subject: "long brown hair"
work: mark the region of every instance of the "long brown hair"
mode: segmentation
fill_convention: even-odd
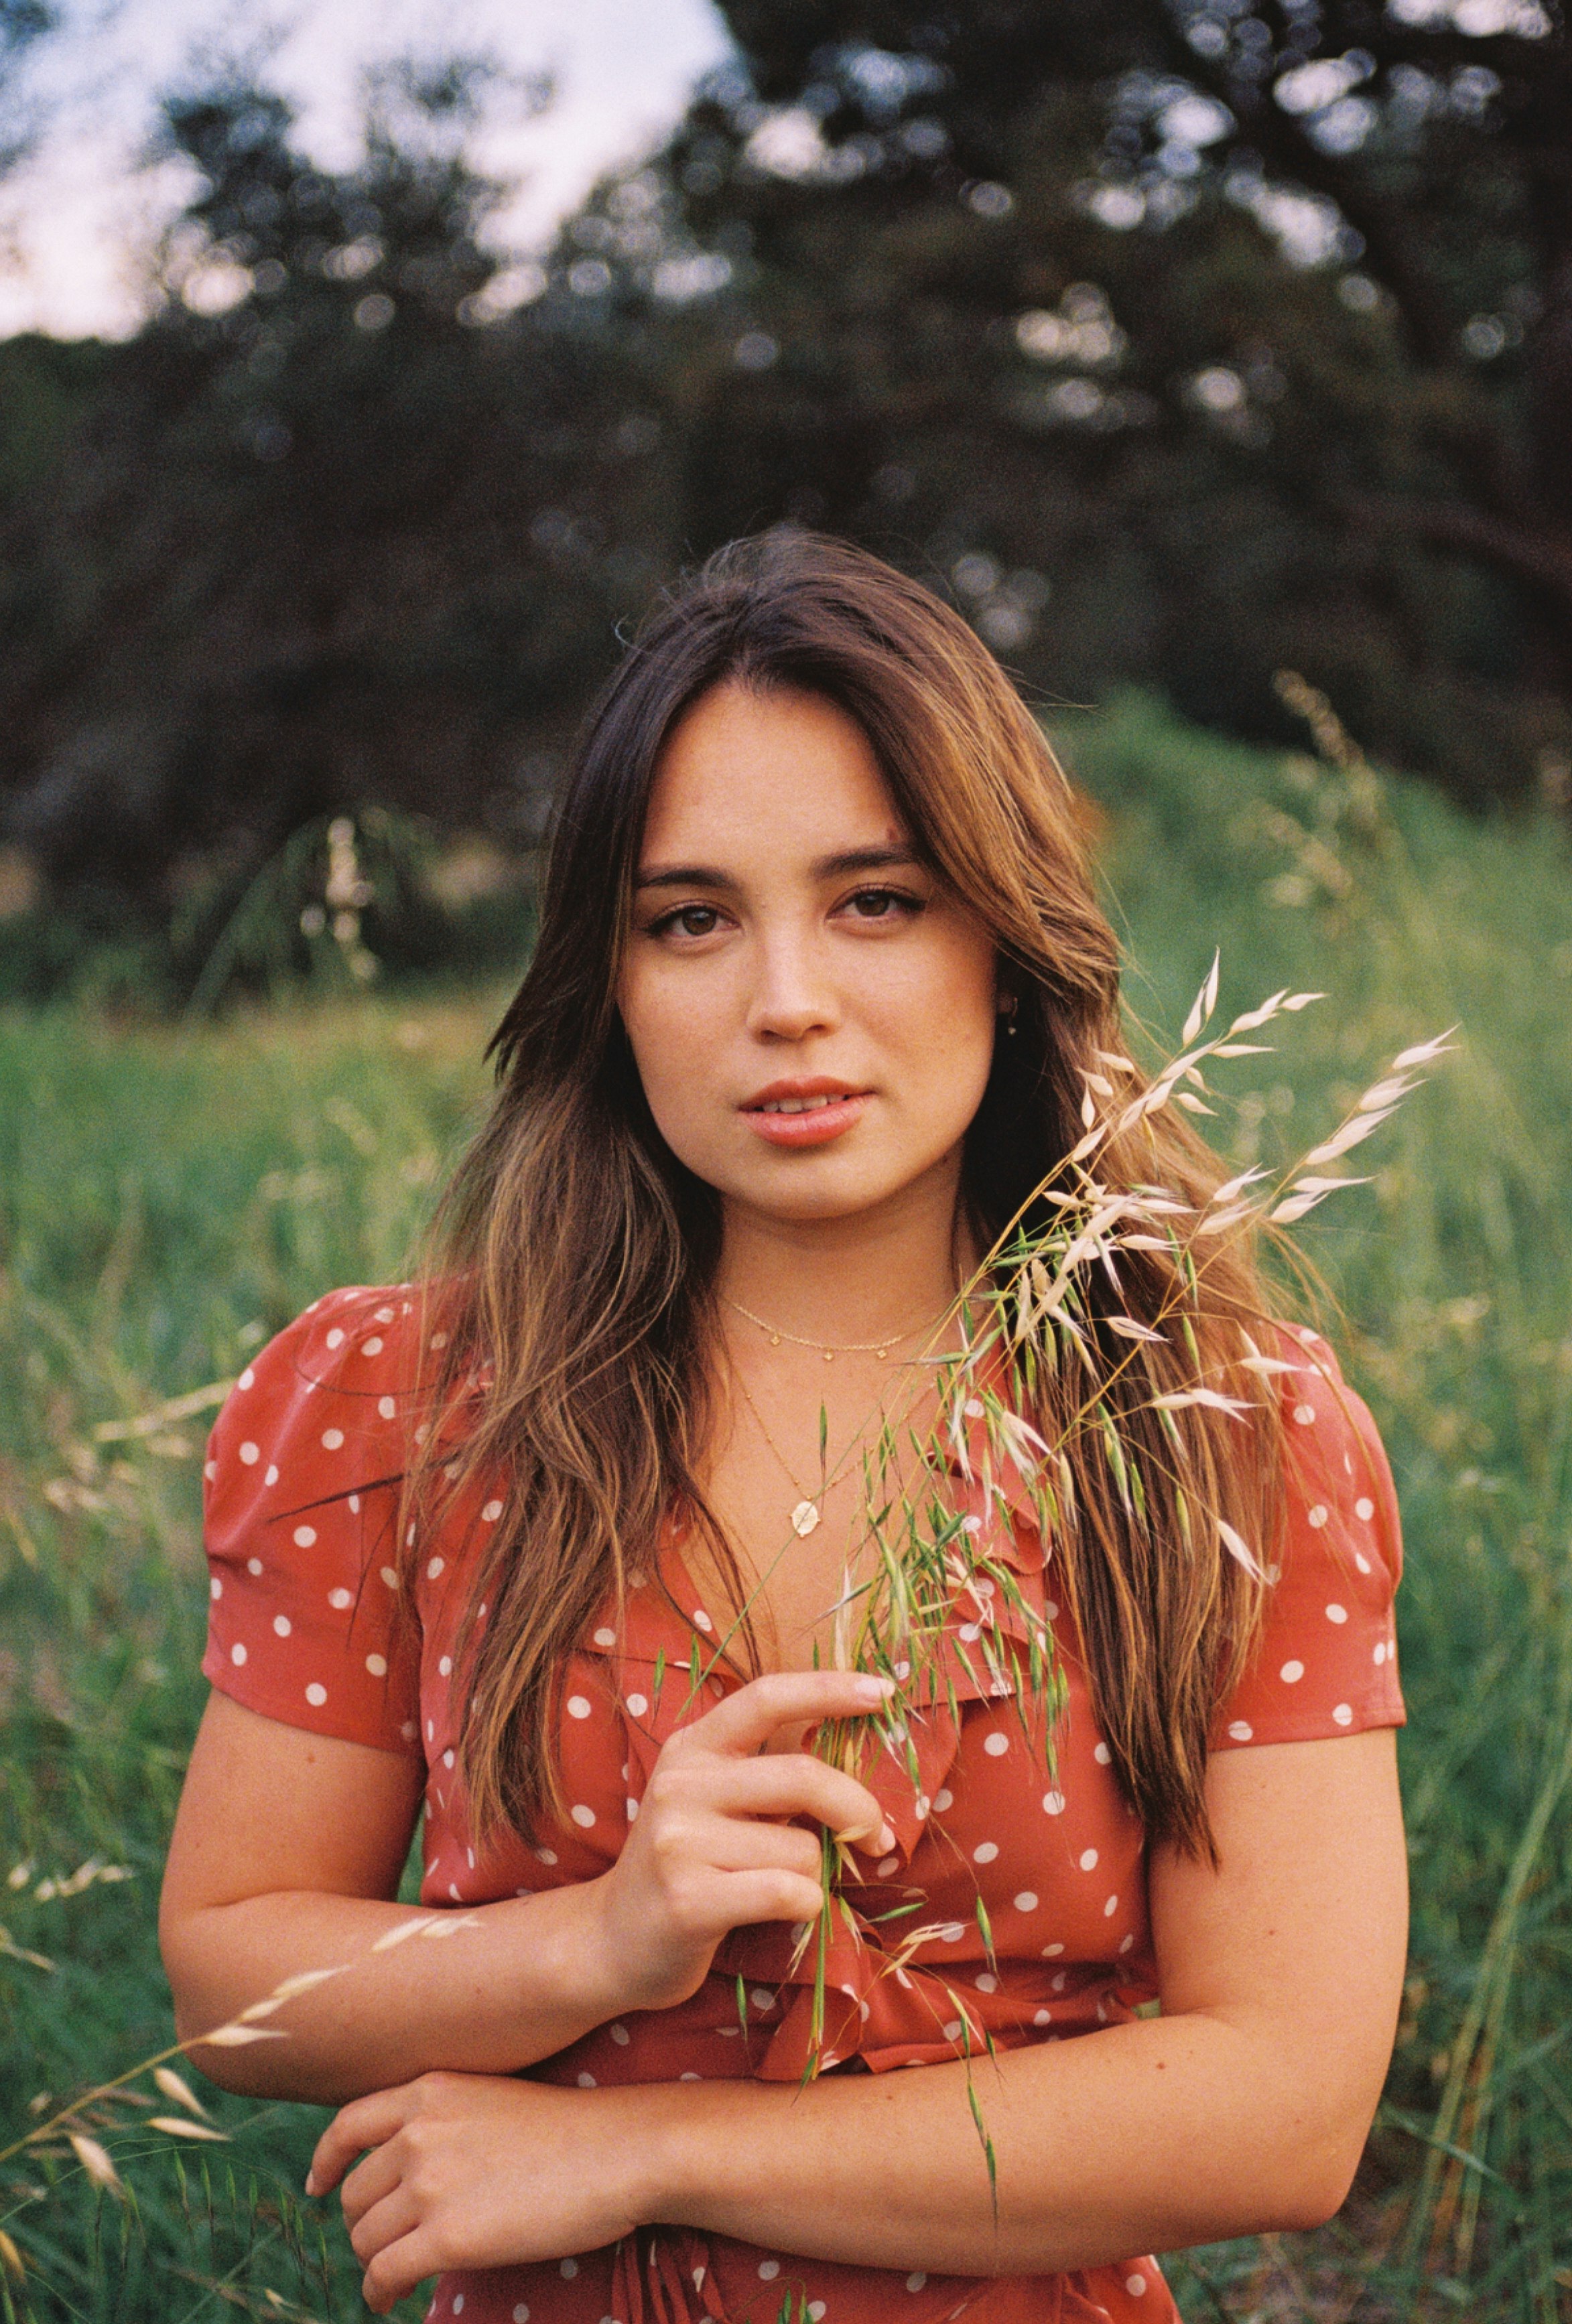
[[[463,1767],[477,1828],[531,1824],[559,1805],[556,1739],[560,1673],[594,1617],[653,1563],[662,1516],[675,1504],[701,1511],[712,1289],[721,1236],[717,1199],[665,1147],[647,1108],[615,1001],[643,824],[662,749],[683,711],[718,683],[804,690],[833,701],[866,733],[913,843],[994,941],[1017,1012],[966,1139],[962,1194],[985,1250],[1077,1142],[1087,1084],[1124,1048],[1116,941],[1095,895],[1069,785],[1015,689],[966,623],[926,587],[848,544],[784,529],[724,549],[651,618],[593,709],[559,810],[532,964],[492,1042],[500,1085],[492,1114],[459,1168],[437,1223],[428,1293],[447,1330],[435,1398],[467,1425],[435,1428],[411,1462],[409,1505],[417,1519],[481,1476],[503,1480],[504,1513],[481,1562],[464,1637]],[[1209,1849],[1203,1796],[1207,1733],[1220,1692],[1241,1665],[1259,1622],[1259,1587],[1221,1547],[1207,1512],[1271,1554],[1280,1450],[1271,1399],[1238,1363],[1263,1301],[1247,1250],[1221,1240],[1182,1296],[1194,1349],[1108,1338],[1108,1390],[1149,1481],[1143,1517],[1126,1508],[1098,1446],[1069,1439],[1078,1522],[1053,1551],[1116,1771],[1152,1836]],[[1111,1190],[1156,1183],[1198,1204],[1224,1176],[1214,1157],[1170,1111],[1103,1148],[1096,1167]],[[1249,1427],[1206,1407],[1187,1412],[1183,1495],[1151,1397],[1193,1383],[1196,1372],[1264,1407]],[[1135,1321],[1172,1320],[1178,1271],[1167,1255],[1134,1253],[1096,1297]]]

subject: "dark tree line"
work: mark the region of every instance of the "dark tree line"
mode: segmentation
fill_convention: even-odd
[[[1086,702],[1133,679],[1236,732],[1283,733],[1271,672],[1288,663],[1327,687],[1367,743],[1481,801],[1522,791],[1572,735],[1572,81],[1562,22],[1530,0],[729,0],[737,60],[702,86],[663,152],[596,191],[541,268],[501,269],[484,244],[495,189],[465,158],[484,69],[384,74],[372,93],[364,165],[334,177],[303,159],[279,99],[238,83],[171,99],[167,137],[200,171],[200,191],[164,243],[153,316],[124,348],[0,347],[0,829],[67,885],[162,908],[194,881],[244,871],[308,817],[369,798],[513,835],[537,826],[565,739],[616,641],[663,576],[726,536],[785,516],[847,530],[944,584],[1013,667],[1046,696]]]

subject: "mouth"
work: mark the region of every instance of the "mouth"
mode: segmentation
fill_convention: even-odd
[[[768,1142],[778,1147],[805,1147],[823,1145],[842,1135],[859,1120],[872,1093],[834,1079],[817,1077],[810,1080],[774,1083],[756,1093],[738,1109],[752,1128]]]

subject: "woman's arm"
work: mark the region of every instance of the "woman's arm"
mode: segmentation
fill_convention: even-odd
[[[236,2090],[332,2103],[439,2069],[489,2075],[514,2073],[624,2011],[669,2006],[698,1989],[719,1940],[735,1925],[812,1917],[818,1906],[819,1840],[784,1818],[810,1815],[852,1839],[875,1831],[882,1814],[872,1794],[849,1776],[800,1751],[756,1755],[784,1729],[867,1712],[888,1686],[850,1673],[781,1674],[753,1682],[667,1741],[617,1863],[598,1880],[424,1918],[451,1942],[411,1941],[378,1953],[376,1941],[418,1915],[393,1902],[420,1803],[421,1770],[414,1760],[271,1720],[216,1692],[202,1720],[182,1795],[161,1902],[161,1939],[181,2040],[193,2043],[301,1973],[348,1967],[349,1971],[291,1999],[267,2023],[287,2039],[192,2052],[208,2076]]]
[[[343,2192],[371,2303],[381,2309],[439,2266],[496,2264],[588,2249],[643,2221],[681,2222],[799,2255],[933,2273],[1049,2273],[1271,2227],[1318,2224],[1340,2206],[1355,2169],[1390,2054],[1407,1948],[1405,1856],[1390,1732],[1219,1754],[1207,1784],[1222,1861],[1216,1872],[1166,1852],[1152,1865],[1152,1906],[1165,2006],[1163,2016],[975,2063],[972,2074],[997,2161],[997,2222],[961,2066],[826,2079],[801,2091],[736,2081],[577,2093],[443,2077],[350,2106],[323,2136],[310,2184],[320,2192],[368,2145]]]

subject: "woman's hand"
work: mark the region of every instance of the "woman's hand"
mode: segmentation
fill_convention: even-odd
[[[891,1683],[863,1674],[824,1671],[776,1673],[748,1683],[702,1718],[671,1735],[659,1756],[618,1861],[593,1887],[603,1983],[620,2008],[670,2008],[698,1989],[719,1942],[733,1928],[768,1921],[812,1922],[821,1908],[819,1838],[786,1819],[810,1817],[846,1840],[876,1838],[884,1821],[878,1802],[857,1780],[800,1750],[779,1748],[793,1729],[864,1715],[887,1702]]]
[[[520,2080],[433,2072],[400,2087],[356,2100],[339,2112],[318,2144],[306,2184],[308,2194],[324,2195],[343,2179],[342,2204],[354,2250],[365,2268],[364,2298],[373,2311],[384,2312],[422,2280],[445,2269],[495,2268],[601,2248],[642,2224],[633,2172],[639,2142],[616,2132],[608,2116],[620,2094],[564,2091]]]

